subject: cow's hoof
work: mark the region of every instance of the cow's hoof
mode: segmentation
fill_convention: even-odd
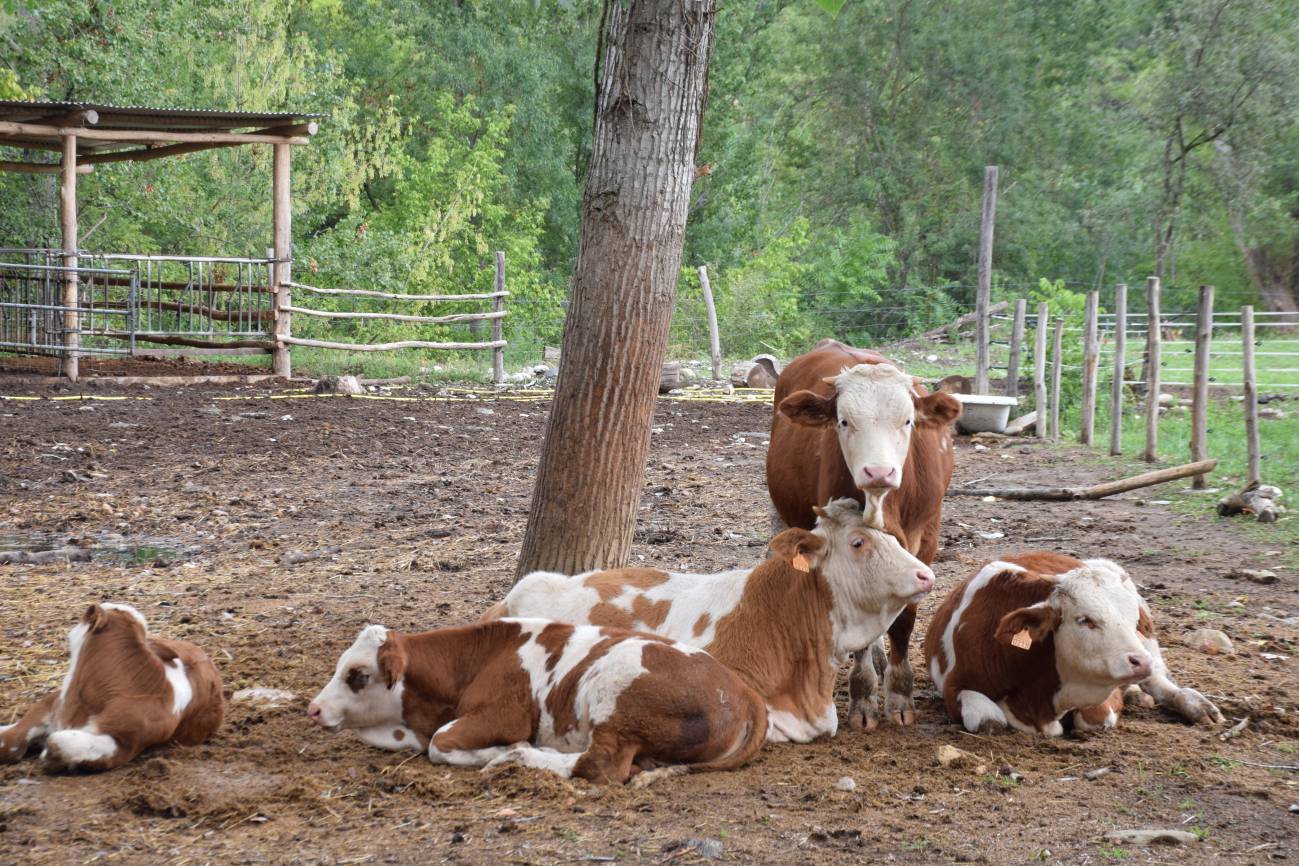
[[[878,727],[879,711],[879,701],[876,696],[869,699],[855,699],[851,701],[847,715],[848,726],[854,730],[871,732]]]
[[[1188,688],[1182,688],[1175,701],[1177,709],[1182,716],[1192,723],[1208,727],[1214,727],[1225,723],[1225,718],[1218,708],[1208,699],[1196,690]]]
[[[1133,685],[1126,688],[1123,695],[1125,705],[1131,707],[1138,707],[1146,709],[1152,709],[1156,707],[1157,703],[1153,697],[1141,690],[1139,686]]]
[[[916,718],[914,703],[911,696],[897,693],[889,693],[886,705],[886,718],[892,722],[902,726],[910,726],[915,724]]]
[[[685,765],[671,765],[641,772],[631,777],[628,783],[629,787],[641,789],[647,788],[665,778],[673,777],[689,773],[689,767]]]
[[[999,720],[991,718],[984,718],[973,732],[982,735],[994,735],[1006,731],[1008,726],[1003,722]]]
[[[903,726],[910,726],[915,724],[916,718],[915,713],[913,709],[905,709],[890,713],[890,720],[894,723]]]

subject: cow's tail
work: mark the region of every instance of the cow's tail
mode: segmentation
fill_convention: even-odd
[[[508,606],[504,600],[489,607],[479,618],[479,622],[488,622],[500,619],[509,615]]]

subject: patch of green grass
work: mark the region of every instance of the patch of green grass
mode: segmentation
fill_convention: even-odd
[[[1185,763],[1177,762],[1169,771],[1169,775],[1185,779],[1190,777],[1189,769]]]
[[[1191,833],[1193,833],[1201,841],[1209,837],[1211,833],[1211,829],[1200,825],[1194,825],[1189,828]]]
[[[913,840],[907,840],[902,843],[902,849],[908,851],[923,851],[930,847],[932,843],[928,838],[923,836]]]
[[[1187,811],[1195,809],[1196,805],[1193,799],[1187,796],[1179,805],[1179,808]]]
[[[1241,765],[1241,762],[1218,754],[1208,756],[1204,760],[1208,763],[1226,771],[1230,771]]]
[[[1101,845],[1098,850],[1103,858],[1115,860],[1125,860],[1130,857],[1130,852],[1123,848],[1116,846],[1111,846]]]

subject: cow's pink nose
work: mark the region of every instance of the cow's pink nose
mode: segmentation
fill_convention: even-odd
[[[866,488],[897,487],[897,467],[881,466],[864,466],[862,470]]]
[[[932,571],[927,568],[922,568],[915,571],[915,576],[921,591],[929,591],[933,586],[935,582],[935,577]]]
[[[307,713],[310,718],[315,721],[319,721],[322,711],[320,707],[314,702],[312,702],[307,709]]]
[[[1144,652],[1134,652],[1127,655],[1126,659],[1132,671],[1132,675],[1136,677],[1146,677],[1150,675],[1152,671],[1152,659],[1150,655]]]

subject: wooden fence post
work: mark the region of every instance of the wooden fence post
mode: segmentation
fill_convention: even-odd
[[[1060,317],[1056,320],[1054,328],[1053,345],[1051,420],[1051,435],[1052,441],[1058,441],[1060,434],[1060,407],[1061,381],[1063,354],[1063,336],[1064,318]]]
[[[1248,453],[1247,485],[1260,481],[1260,452],[1254,342],[1255,325],[1253,305],[1243,306],[1241,311],[1242,333],[1242,355],[1245,421]]]
[[[1193,368],[1192,425],[1190,448],[1192,462],[1205,460],[1207,456],[1207,417],[1209,394],[1208,387],[1214,313],[1214,286],[1202,285],[1199,290],[1195,344],[1195,355]],[[1206,475],[1197,475],[1192,478],[1192,489],[1204,489],[1207,485]]]
[[[1093,291],[1087,294],[1086,298],[1083,340],[1084,345],[1083,364],[1083,387],[1079,441],[1085,445],[1093,445],[1099,357],[1098,316],[1099,292]]]
[[[989,312],[993,241],[998,180],[998,166],[986,166],[983,196],[978,254],[978,280],[976,300],[976,364],[974,394],[988,394],[989,377],[989,331],[990,321]]]
[[[1122,430],[1123,390],[1126,373],[1127,287],[1123,282],[1115,286],[1114,315],[1114,373],[1111,385],[1110,454],[1116,457],[1122,453],[1121,434]]]
[[[1039,302],[1037,309],[1034,361],[1034,374],[1036,429],[1038,437],[1045,439],[1049,434],[1048,426],[1047,377],[1046,368],[1049,312],[1047,302]]]
[[[706,310],[710,342],[710,353],[713,379],[721,379],[721,359],[718,323],[714,300],[706,266],[700,266],[698,270],[699,278]]]
[[[495,270],[494,293],[492,308],[493,312],[500,312],[504,309],[505,273],[505,251],[495,251]],[[493,382],[500,385],[504,380],[504,346],[497,345],[493,349]],[[499,317],[492,320],[492,341],[499,344],[503,338],[503,318]]]
[[[272,361],[273,375],[287,379],[291,377],[290,345],[282,341],[281,337],[291,336],[291,313],[284,309],[292,305],[290,284],[292,251],[291,240],[291,188],[290,171],[292,146],[286,143],[273,144],[273,233],[274,237],[273,298],[272,338],[275,342]]]
[[[1160,356],[1161,344],[1160,278],[1151,276],[1147,280],[1146,292],[1147,296],[1146,394],[1146,443],[1143,459],[1148,462],[1156,462],[1157,456],[1159,408],[1161,368]]]
[[[75,135],[64,135],[62,139],[62,171],[60,191],[60,216],[62,240],[62,267],[69,269],[63,272],[62,298],[63,354],[61,365],[62,372],[71,382],[76,382],[79,376],[78,350],[80,343],[79,285],[78,276],[74,269],[78,267],[78,224],[77,201],[77,139]]]
[[[1006,397],[1018,397],[1021,353],[1024,337],[1027,301],[1022,298],[1016,301],[1010,344],[1010,352],[1007,370]]]

